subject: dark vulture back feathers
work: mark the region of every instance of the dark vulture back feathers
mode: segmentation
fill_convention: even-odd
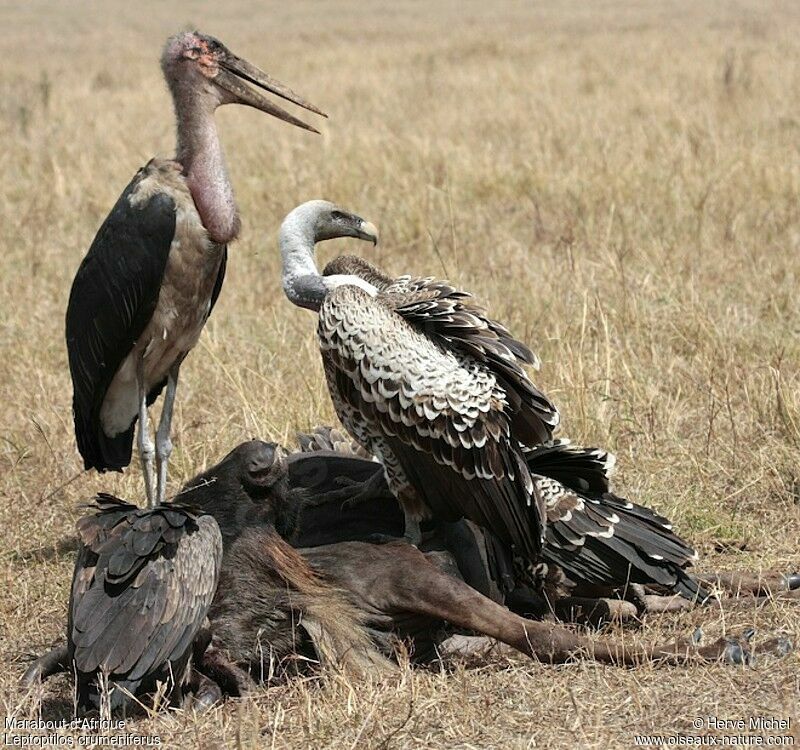
[[[222,541],[216,520],[179,505],[166,504],[147,511],[103,493],[92,507],[95,512],[80,519],[77,526],[81,544],[73,576],[67,633],[70,660],[77,674],[79,705],[97,707],[100,700],[98,673],[107,676],[112,709],[128,703],[126,692],[135,695],[154,690],[158,680],[178,685],[183,683],[193,641],[207,614],[216,589],[222,556]]]

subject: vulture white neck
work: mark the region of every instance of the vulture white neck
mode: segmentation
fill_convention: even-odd
[[[317,240],[316,232],[317,216],[304,206],[300,206],[289,214],[282,223],[279,234],[279,243],[282,259],[282,283],[285,294],[292,303],[300,307],[318,311],[328,293],[339,286],[348,285],[359,287],[372,296],[376,296],[378,291],[375,287],[356,275],[341,275],[321,276],[314,259],[314,253]]]

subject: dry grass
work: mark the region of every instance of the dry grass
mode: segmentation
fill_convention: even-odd
[[[290,306],[279,289],[275,234],[281,215],[303,199],[327,196],[377,222],[385,238],[376,259],[391,270],[444,275],[477,293],[543,356],[539,382],[564,411],[564,434],[613,449],[620,458],[619,488],[665,512],[706,554],[705,567],[797,568],[800,483],[799,309],[800,191],[800,13],[790,1],[544,3],[280,3],[246,0],[224,3],[51,3],[34,1],[0,6],[2,181],[0,185],[0,388],[0,552],[5,594],[0,600],[0,697],[6,713],[35,711],[16,686],[23,654],[61,639],[73,556],[58,544],[72,534],[79,503],[100,489],[138,498],[140,476],[81,475],[71,429],[62,319],[72,275],[102,219],[137,167],[173,147],[170,108],[156,62],[160,43],[175,28],[194,23],[292,85],[332,114],[320,139],[280,125],[250,111],[223,111],[219,119],[246,228],[232,251],[226,287],[203,339],[183,369],[171,479],[175,486],[251,435],[290,443],[294,430],[333,419],[314,346],[314,319]],[[556,669],[503,659],[448,674],[403,670],[384,685],[291,684],[198,717],[176,714],[136,722],[136,731],[158,734],[171,747],[430,747],[631,746],[634,732],[686,732],[697,714],[739,719],[762,713],[798,720],[798,655],[776,666],[617,670],[585,663]],[[684,635],[701,621],[711,636],[748,625],[800,634],[797,609],[774,603],[759,611],[697,612],[648,620],[642,637]],[[67,680],[47,685],[46,717],[70,713]],[[745,551],[714,552],[720,542],[746,546]]]

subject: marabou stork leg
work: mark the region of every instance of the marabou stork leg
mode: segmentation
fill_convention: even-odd
[[[179,361],[173,365],[169,372],[163,406],[156,438],[157,488],[157,505],[165,502],[168,463],[173,447],[170,435],[171,425],[179,371],[181,362]]]
[[[154,452],[154,446],[150,435],[147,408],[147,393],[144,372],[144,354],[141,355],[137,367],[137,380],[139,404],[138,448],[142,465],[148,508],[154,507],[153,466]]]

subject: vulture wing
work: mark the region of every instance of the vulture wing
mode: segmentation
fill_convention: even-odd
[[[608,491],[608,476],[614,457],[602,450],[572,447],[562,441],[525,452],[539,494],[544,498],[547,511],[546,542],[541,556],[548,562],[559,565],[573,581],[608,586],[623,586],[629,583],[660,584],[689,599],[705,600],[710,594],[684,570],[698,558],[695,550],[673,531],[668,520],[645,507],[623,499]]]
[[[351,413],[359,429],[381,439],[383,464],[391,474],[393,465],[439,520],[454,520],[464,516],[488,528],[523,555],[535,556],[540,548],[544,518],[519,445],[511,430],[514,412],[502,380],[487,362],[466,351],[452,351],[400,315],[385,296],[372,297],[359,287],[344,285],[328,294],[320,310],[318,333],[329,385],[338,409]]]
[[[515,339],[504,326],[488,317],[469,294],[458,290],[446,282],[434,279],[403,276],[392,282],[383,293],[385,299],[395,312],[442,347],[459,355],[467,355],[491,370],[504,392],[510,408],[512,430],[516,440],[525,445],[536,445],[550,440],[559,420],[559,414],[555,406],[531,381],[522,365],[528,365],[538,368],[539,359],[526,345]]]
[[[112,692],[112,705],[119,705],[126,700],[125,691],[135,694],[141,689],[153,689],[155,680],[180,679],[194,639],[205,618],[215,593],[222,556],[222,542],[218,526],[211,516],[197,514],[186,508],[168,504],[145,511],[106,494],[97,498],[96,513],[79,519],[78,528],[81,544],[73,579],[68,632],[70,655],[79,676],[79,687],[84,705],[96,701],[97,687],[93,683],[96,673],[104,673],[119,689]]]

